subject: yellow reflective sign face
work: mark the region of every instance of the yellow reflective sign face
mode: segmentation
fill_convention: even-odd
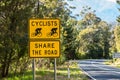
[[[52,57],[50,58],[55,57],[59,57],[60,55],[60,41],[36,41],[32,42],[31,40],[30,45],[30,50],[29,48],[30,56],[31,57],[36,58],[43,57],[41,58],[50,57],[48,58]]]
[[[29,38],[32,39],[59,39],[60,37],[60,26],[59,28],[60,24],[60,23],[59,19],[30,19],[29,22]]]

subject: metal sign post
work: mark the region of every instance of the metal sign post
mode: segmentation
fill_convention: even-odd
[[[32,69],[33,67],[33,80],[36,80],[35,75],[35,59],[33,57]]]
[[[56,57],[54,60],[54,80],[57,80],[56,68]]]
[[[69,60],[67,65],[68,69],[68,79],[70,79],[70,65]]]

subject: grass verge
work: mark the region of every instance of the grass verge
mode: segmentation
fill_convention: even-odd
[[[112,59],[108,61],[103,64],[109,65],[115,67],[120,68],[120,59]]]
[[[77,63],[72,63],[69,68],[70,70],[70,79],[68,79],[68,68],[66,64],[65,64],[61,66],[57,66],[57,80],[88,80],[88,77],[81,71],[77,65]],[[53,68],[51,69],[41,69],[36,71],[36,80],[54,80],[54,72]],[[14,75],[8,76],[7,78],[1,79],[4,80],[32,80],[32,71],[27,71],[24,75],[12,76]]]

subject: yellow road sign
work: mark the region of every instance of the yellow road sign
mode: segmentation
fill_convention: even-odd
[[[30,41],[29,47],[30,46],[29,50],[30,54],[30,57],[37,58],[41,57],[44,58],[49,57],[50,58],[55,57],[59,57],[60,55],[60,41]]]
[[[29,22],[29,35],[30,39],[59,39],[60,37],[60,23],[59,19],[30,19]]]

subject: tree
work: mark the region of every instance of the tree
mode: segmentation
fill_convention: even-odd
[[[110,31],[109,26],[106,22],[101,20],[100,18],[95,15],[93,11],[91,13],[89,6],[86,10],[86,7],[84,12],[84,9],[82,12],[83,18],[80,22],[79,20],[80,24],[79,23],[78,28],[80,25],[79,31],[80,31],[78,36],[77,41],[79,41],[79,53],[84,56],[82,56],[80,57],[86,56],[86,58],[109,58],[109,49],[110,45],[109,47]]]
[[[117,19],[118,25],[116,27],[115,25],[114,34],[115,40],[116,50],[119,51],[120,51],[120,44],[119,46],[120,40],[119,42],[120,38],[120,23],[119,25],[120,22],[120,17],[119,15]],[[120,1],[118,0],[117,1],[117,2],[120,6]],[[117,9],[120,11],[120,8]]]
[[[99,25],[97,26],[101,27],[102,31],[100,32],[102,33],[101,37],[101,41],[103,52],[103,57],[105,58],[109,58],[110,56],[109,55],[110,51],[109,53],[110,44],[110,40],[111,36],[110,27],[109,28],[110,24],[109,26],[105,21],[101,21]]]
[[[65,47],[65,51],[64,52],[66,56],[66,57],[68,60],[71,59],[76,59],[77,58],[76,53],[76,46],[77,48],[76,44],[76,40],[75,42],[76,38],[76,34],[77,36],[76,31],[76,27],[75,29],[76,21],[74,19],[70,18],[67,22],[66,28],[65,26],[64,29],[63,34],[64,38],[63,36],[64,42],[63,43]]]
[[[66,2],[59,0],[51,0],[53,1],[49,0],[41,0],[39,4],[36,8],[38,13],[37,16],[39,18],[56,18],[60,19],[61,23],[61,34],[62,32],[61,36],[62,52],[61,57],[59,58],[62,58],[58,60],[62,61],[60,60],[62,59],[66,59],[66,56],[68,59],[68,55],[72,55],[73,54],[74,56],[75,52],[75,48],[73,46],[75,45],[70,45],[74,43],[75,39],[74,40],[75,36],[73,39],[74,34],[71,33],[75,33],[73,31],[73,26],[74,28],[75,24],[76,21],[71,17],[74,17],[70,15],[71,13],[70,9],[67,7],[73,8],[71,9],[75,9],[75,7],[73,7],[69,6]],[[66,34],[68,35],[63,35]]]
[[[28,30],[27,29],[28,24],[28,20],[31,16],[32,12],[32,8],[33,8],[35,3],[34,0],[26,1],[28,0],[18,0],[20,1],[12,0],[4,0],[0,1],[0,26],[1,24],[0,31],[1,29],[0,34],[0,38],[1,36],[0,42],[0,46],[1,44],[0,49],[1,51],[0,58],[1,56],[0,61],[1,66],[0,67],[1,75],[2,77],[6,77],[8,75],[9,71],[9,69],[12,63],[17,60],[18,61],[17,59],[19,59],[24,56],[27,50],[27,45],[28,37],[26,35]]]
[[[120,51],[120,26],[116,26],[114,30],[115,42],[117,51]]]

